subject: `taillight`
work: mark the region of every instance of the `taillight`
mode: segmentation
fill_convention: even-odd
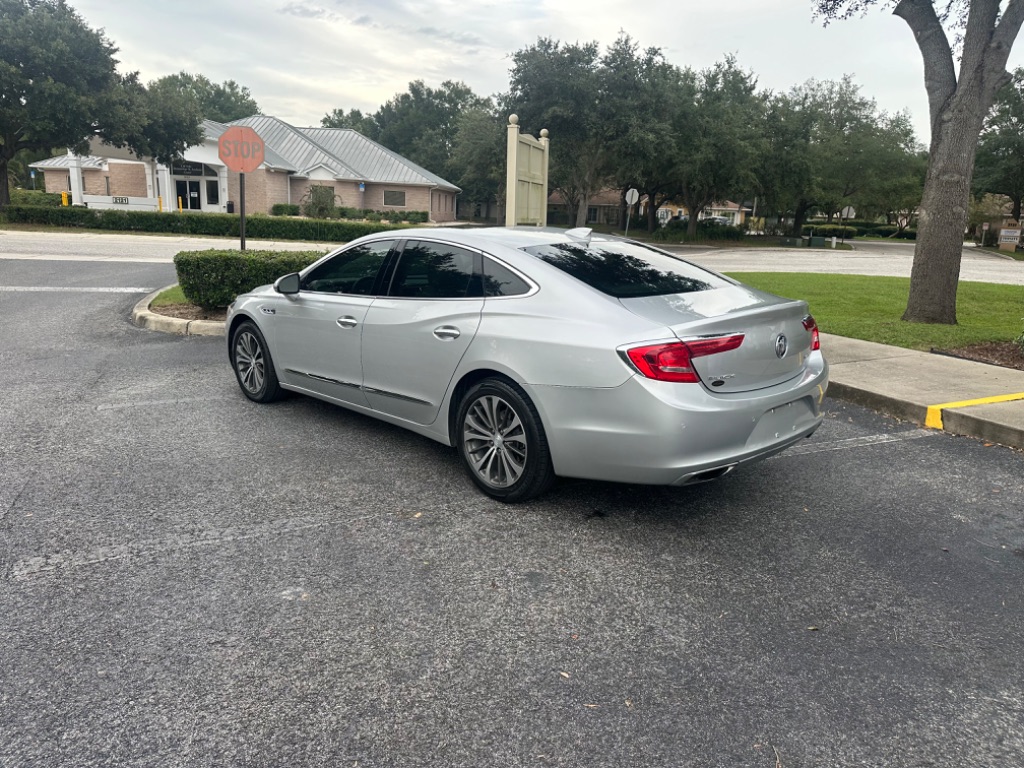
[[[811,333],[812,337],[811,344],[811,351],[816,351],[820,350],[820,341],[819,330],[815,320],[812,315],[808,315],[803,318],[802,323],[804,328]]]
[[[736,335],[639,347],[627,350],[627,356],[641,374],[650,379],[680,383],[696,383],[701,381],[692,366],[692,358],[715,354],[732,350],[740,346],[744,337],[743,333]]]

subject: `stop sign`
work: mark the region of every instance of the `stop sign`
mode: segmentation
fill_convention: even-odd
[[[262,140],[253,129],[246,127],[234,126],[227,129],[221,136],[218,142],[219,152],[219,158],[229,170],[241,173],[248,173],[257,169],[264,161],[264,144]]]

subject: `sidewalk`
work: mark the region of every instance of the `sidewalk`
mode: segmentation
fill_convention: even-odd
[[[830,366],[829,396],[845,400],[915,423],[1024,450],[1024,372],[976,362],[900,348],[823,333],[821,337],[822,349]],[[138,302],[133,312],[133,321],[136,325],[158,331],[183,335],[224,335],[224,322],[179,320],[149,312],[148,306],[155,293]]]

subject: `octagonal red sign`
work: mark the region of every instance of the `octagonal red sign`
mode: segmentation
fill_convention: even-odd
[[[257,169],[264,161],[265,154],[263,141],[253,129],[240,126],[234,126],[227,129],[221,136],[218,142],[219,158],[229,170],[241,173],[248,173]]]

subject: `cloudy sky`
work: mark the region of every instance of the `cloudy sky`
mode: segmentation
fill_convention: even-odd
[[[730,53],[757,76],[761,88],[782,91],[810,79],[838,79],[848,73],[886,112],[909,110],[921,142],[928,141],[927,110],[920,55],[907,24],[880,7],[863,18],[825,26],[812,19],[809,0],[660,1],[635,3],[604,0],[416,0],[179,0],[159,3],[152,0],[69,0],[91,27],[100,27],[120,49],[121,71],[138,70],[145,81],[182,70],[205,75],[215,82],[233,79],[249,88],[263,111],[297,125],[316,125],[333,108],[373,111],[417,78],[434,87],[446,80],[461,80],[484,97],[507,90],[510,54],[545,36],[566,42],[596,41],[606,46],[623,30],[645,47],[659,47],[674,64],[702,70]],[[1012,54],[1010,67],[1024,66],[1023,41]]]

